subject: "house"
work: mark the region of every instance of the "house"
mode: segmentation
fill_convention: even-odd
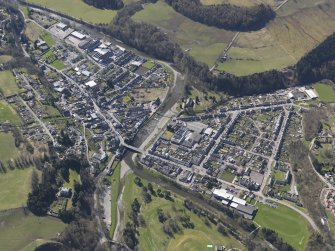
[[[71,198],[72,194],[72,188],[62,187],[58,193],[57,195],[60,197]]]
[[[66,31],[69,27],[69,26],[65,24],[60,22],[61,23],[57,23],[56,26],[59,30]]]
[[[77,39],[82,40],[84,40],[86,37],[87,36],[77,31],[75,31],[71,33],[71,37],[72,36]]]

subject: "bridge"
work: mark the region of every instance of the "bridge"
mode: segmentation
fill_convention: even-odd
[[[123,143],[122,145],[126,148],[137,153],[144,154],[145,152],[144,150],[130,145],[129,144]]]

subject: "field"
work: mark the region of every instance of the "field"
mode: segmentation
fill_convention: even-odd
[[[191,20],[176,12],[168,5],[163,1],[161,0],[154,4],[146,4],[144,10],[136,13],[133,17],[134,20],[140,22],[147,22],[160,27],[172,37],[187,51],[198,60],[206,63],[209,65],[213,65],[217,59],[219,55],[223,51],[234,35],[234,33],[232,32],[207,26]]]
[[[64,0],[26,0],[28,2],[60,12],[69,15],[87,22],[96,24],[101,23],[110,23],[116,14],[116,11],[112,10],[106,10],[98,9],[89,5],[85,4],[82,0],[70,0],[72,1]]]
[[[0,123],[3,123],[7,121],[14,125],[18,125],[21,123],[21,119],[14,109],[6,102],[2,100],[0,102]]]
[[[18,155],[18,150],[15,145],[15,141],[14,138],[11,133],[7,133],[1,132],[0,135],[0,143],[1,141],[0,148],[0,160],[5,164],[9,159],[14,158]]]
[[[57,237],[57,233],[62,232],[66,225],[59,220],[54,218],[48,217],[37,217],[29,213],[25,214],[22,209],[13,211],[3,212],[0,216],[0,234],[1,238],[0,245],[0,250],[13,251],[20,250],[27,247],[37,239],[49,239]]]
[[[273,0],[201,0],[201,3],[205,5],[221,4],[228,3],[233,4],[239,6],[253,6],[262,3],[266,3],[273,6],[275,5],[275,1]]]
[[[297,250],[305,250],[308,242],[309,236],[308,227],[308,223],[302,216],[291,209],[280,204],[277,208],[273,208],[263,204],[257,203],[256,205],[259,209],[254,221],[259,225],[276,231],[281,238],[285,241],[291,245]]]
[[[327,220],[329,228],[334,239],[335,235],[335,217],[330,211],[326,210]]]
[[[331,84],[318,83],[314,85],[314,87],[316,90],[319,96],[319,98],[322,102],[329,103],[334,103],[335,101],[335,93],[334,88],[335,86],[329,85]]]
[[[31,190],[31,176],[33,171],[33,167],[22,169],[17,169],[11,170],[7,169],[7,173],[0,175],[0,210],[3,210],[21,207],[26,204],[28,194]]]
[[[178,212],[178,210],[183,210],[182,198],[178,197],[174,197],[174,202],[161,198],[152,196],[152,202],[148,204],[142,203],[142,189],[135,184],[134,181],[135,176],[131,174],[126,177],[126,187],[123,196],[123,204],[125,208],[126,223],[128,221],[127,216],[131,209],[131,204],[136,197],[141,204],[141,211],[147,227],[139,227],[139,250],[154,251],[160,251],[164,250],[168,251],[201,250],[207,250],[206,246],[209,244],[218,244],[223,245],[229,248],[236,247],[234,248],[244,249],[239,242],[229,236],[224,236],[217,231],[215,226],[212,224],[208,226],[204,224],[203,220],[191,212],[187,211],[186,214],[190,216],[191,221],[195,225],[194,229],[184,229],[182,234],[176,234],[174,238],[170,238],[163,232],[162,227],[163,225],[158,221],[157,210],[161,208],[164,212],[168,212],[172,216]],[[158,186],[154,186],[154,189],[157,190]],[[142,181],[144,185],[146,185],[146,181]]]
[[[118,196],[120,192],[120,177],[121,165],[119,162],[118,165],[115,167],[114,172],[110,177],[111,187],[111,220],[110,235],[111,239],[113,237],[116,226],[117,220],[117,202]]]
[[[17,85],[16,82],[16,80],[12,72],[10,71],[0,71],[0,89],[4,96],[10,96],[15,94],[19,92],[20,90]]]
[[[52,36],[49,32],[45,32],[45,31],[41,34],[41,38],[45,41],[49,48],[53,46],[55,43],[55,42]]]
[[[69,182],[64,181],[63,186],[63,187],[72,188],[72,191],[74,191],[74,187],[75,181],[80,182],[81,182],[80,175],[75,171],[71,169],[69,169]],[[72,208],[72,201],[73,200],[69,199],[67,204],[68,208]]]
[[[13,57],[9,55],[1,55],[0,58],[0,62],[1,64],[4,63],[8,62],[13,59]]]
[[[321,1],[315,0],[298,0],[294,1],[288,1],[277,13],[277,17],[264,28],[258,31],[242,33],[241,32],[228,54],[232,59],[218,65],[217,69],[227,71],[239,75],[245,75],[253,73],[276,68],[280,69],[295,63],[306,53],[315,47],[327,37],[335,31],[335,16],[331,14],[335,12],[335,2],[330,0]],[[327,23],[327,25],[318,25],[321,23]]]
[[[34,42],[38,39],[42,32],[42,28],[40,27],[31,21],[26,23],[25,32],[25,34],[30,41]]]

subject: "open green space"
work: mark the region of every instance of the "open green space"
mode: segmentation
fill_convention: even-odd
[[[113,237],[117,222],[117,201],[120,191],[120,176],[121,166],[120,161],[115,168],[113,173],[109,178],[109,179],[111,183],[111,220],[110,235],[111,239]]]
[[[9,55],[1,55],[0,58],[0,63],[6,63],[13,59],[13,57]]]
[[[154,64],[153,62],[149,60],[145,62],[142,66],[150,70],[151,69],[155,66],[155,62]]]
[[[103,9],[99,9],[92,6],[88,5],[81,0],[74,0],[68,1],[70,0],[26,0],[28,2],[60,12],[74,17],[75,18],[80,19],[87,22],[96,24],[103,23],[110,23],[116,14],[116,11],[112,10]]]
[[[26,24],[25,30],[25,34],[27,37],[31,42],[35,42],[38,39],[42,32],[42,28],[40,27],[36,24],[34,22],[28,21]]]
[[[6,102],[6,101],[2,100],[0,102],[0,123],[9,122],[14,125],[18,125],[21,123],[21,119],[14,109]]]
[[[64,181],[63,186],[64,187],[71,188],[73,192],[74,190],[74,188],[75,182],[79,182],[80,184],[81,180],[80,175],[74,170],[73,169],[69,169],[69,181]],[[72,200],[70,199],[69,198],[67,206],[68,208],[72,208]]]
[[[50,65],[58,70],[61,70],[65,68],[65,66],[63,62],[59,60],[55,54],[54,54],[52,50],[48,50],[47,52],[42,55],[42,58],[46,60],[49,65],[50,63]]]
[[[51,33],[44,31],[41,35],[41,39],[45,41],[49,48],[53,46],[55,43],[55,42],[51,34]]]
[[[243,250],[245,248],[236,240],[230,236],[224,236],[216,230],[216,226],[210,223],[207,227],[202,218],[200,218],[192,212],[186,210],[185,213],[190,217],[190,221],[195,225],[194,229],[184,229],[182,234],[175,234],[174,238],[170,238],[164,233],[162,223],[160,223],[158,219],[157,210],[160,209],[172,216],[185,210],[183,203],[183,198],[177,196],[173,196],[174,202],[159,197],[152,196],[152,202],[148,204],[144,204],[142,196],[142,188],[138,187],[134,182],[135,175],[129,174],[126,178],[126,185],[123,196],[123,203],[125,210],[125,222],[128,222],[128,216],[131,210],[131,205],[135,198],[137,198],[141,204],[141,214],[144,218],[147,227],[139,227],[139,250],[154,251],[161,251],[165,250],[169,251],[184,250],[206,250],[208,244],[214,244],[223,245],[227,248],[238,248]],[[147,182],[142,179],[142,183],[147,187]],[[159,187],[153,184],[154,190],[157,190]]]
[[[55,218],[49,217],[39,217],[35,216],[28,212],[24,213],[22,209],[15,210],[2,212],[0,216],[0,234],[1,238],[0,245],[0,250],[13,251],[22,250],[30,250],[25,248],[30,244],[38,239],[42,239],[45,240],[55,238],[57,237],[57,234],[63,231],[66,225],[59,220]]]
[[[335,237],[335,217],[333,213],[332,213],[328,210],[326,210],[327,220],[329,228],[333,237],[334,239]]]
[[[304,250],[306,249],[309,238],[308,223],[306,219],[298,213],[291,209],[287,207],[279,204],[277,208],[273,208],[269,206],[259,203],[255,204],[258,208],[258,212],[254,220],[258,225],[271,229],[277,232],[280,237],[286,242],[292,246],[297,250]]]
[[[24,15],[26,19],[27,18],[29,17],[29,12],[27,7],[20,5],[19,8],[20,12],[21,10]]]
[[[319,0],[298,0],[286,2],[278,11],[275,19],[268,23],[266,27],[260,30],[251,32],[241,32],[229,52],[231,59],[219,64],[217,70],[224,70],[239,75],[245,75],[272,69],[281,69],[296,63],[305,54],[316,46],[335,31],[335,16],[330,14],[335,12],[335,2],[331,0],[317,1]],[[327,23],[327,26],[320,26],[319,23]]]
[[[15,144],[15,140],[11,133],[0,132],[0,143],[1,141],[0,148],[0,159],[6,166],[6,163],[9,159],[17,157],[18,153],[18,148],[16,148]]]
[[[314,87],[316,90],[319,96],[319,98],[322,102],[329,103],[334,103],[335,101],[335,92],[334,90],[335,86],[330,84],[320,83],[318,83],[314,85]]]
[[[0,89],[4,96],[10,96],[16,94],[20,91],[19,87],[17,85],[16,80],[12,72],[10,71],[0,71]]]
[[[220,178],[228,182],[232,182],[234,180],[235,176],[234,174],[230,172],[225,170],[221,175]]]
[[[138,12],[132,17],[135,21],[142,22],[146,22],[162,28],[169,35],[173,38],[186,50],[199,61],[206,63],[211,66],[214,64],[218,57],[223,51],[234,35],[234,32],[207,26],[189,19],[178,13],[171,7],[163,1],[159,0],[157,3],[145,5],[144,10]]]
[[[7,169],[7,173],[2,173],[0,176],[0,210],[4,210],[21,207],[26,204],[28,194],[31,190],[31,178],[34,167],[31,167],[23,169],[15,169],[13,170]]]

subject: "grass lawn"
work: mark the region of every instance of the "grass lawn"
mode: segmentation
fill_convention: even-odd
[[[4,96],[10,96],[15,94],[19,92],[20,90],[18,86],[17,85],[16,80],[12,72],[10,71],[0,71],[0,89]]]
[[[26,19],[27,17],[28,19],[29,13],[28,8],[24,6],[21,6],[20,4],[19,9],[19,11],[20,9],[23,13]]]
[[[4,122],[8,121],[12,124],[17,125],[21,124],[21,119],[19,115],[16,112],[6,101],[2,100],[0,102],[0,123],[4,123]]]
[[[31,21],[26,23],[25,33],[27,37],[30,41],[34,42],[38,39],[42,32],[42,28],[37,25]]]
[[[72,191],[74,191],[74,187],[75,181],[79,182],[80,184],[81,180],[80,175],[74,170],[73,169],[69,169],[69,182],[64,181],[63,186],[63,187],[72,188]],[[72,208],[72,201],[70,198],[68,201],[67,208]]]
[[[31,176],[33,171],[33,167],[22,169],[15,169],[13,170],[7,169],[7,173],[0,175],[0,210],[4,210],[9,209],[21,207],[26,204],[28,194],[31,190]]]
[[[335,86],[329,85],[331,84],[318,83],[314,85],[314,87],[318,94],[319,95],[319,99],[323,102],[328,103],[334,103],[335,101],[335,93],[334,88]]]
[[[257,202],[256,206],[258,207],[258,212],[254,220],[258,225],[271,229],[277,232],[280,237],[285,241],[291,245],[297,250],[304,250],[306,249],[309,237],[308,223],[300,214],[285,206],[279,204],[277,208],[273,208],[263,204]]]
[[[5,63],[10,61],[10,59],[11,61],[13,57],[9,55],[1,55],[0,58],[0,63]]]
[[[5,212],[1,213],[0,218],[0,234],[1,238],[0,245],[0,250],[13,251],[21,250],[26,247],[37,239],[47,239],[56,238],[58,233],[62,232],[66,225],[59,220],[55,218],[49,217],[37,217],[29,213],[26,216],[23,211],[24,210],[18,209],[19,210]]]
[[[41,35],[41,39],[45,41],[49,48],[53,46],[54,44],[55,46],[55,42],[52,36],[49,32],[44,31]]]
[[[18,150],[15,145],[15,140],[11,133],[7,133],[1,132],[0,135],[0,143],[1,141],[0,148],[0,160],[6,165],[7,160],[14,158],[18,155]],[[1,175],[0,177],[1,179]]]
[[[229,248],[236,247],[234,248],[244,249],[244,247],[236,240],[230,236],[224,236],[217,232],[216,227],[212,224],[209,226],[205,225],[202,219],[197,216],[193,213],[186,210],[186,214],[190,216],[191,222],[195,225],[194,229],[184,229],[182,234],[176,234],[173,238],[169,238],[162,230],[163,225],[158,221],[157,210],[161,209],[172,216],[177,212],[173,209],[173,205],[177,210],[184,210],[183,202],[183,198],[179,197],[174,197],[175,202],[172,202],[163,198],[152,196],[152,202],[148,204],[143,203],[142,189],[135,184],[134,181],[135,175],[129,174],[126,178],[126,185],[123,196],[123,203],[125,210],[126,223],[128,220],[128,214],[131,210],[131,204],[136,197],[141,204],[141,215],[143,216],[146,223],[146,227],[139,227],[139,250],[154,251],[158,251],[195,250],[206,250],[207,244],[218,244],[223,245]],[[153,184],[155,191],[160,187]],[[146,181],[142,180],[143,184],[147,185]]]
[[[155,66],[155,62],[154,64],[153,62],[149,60],[150,61],[145,62],[142,66],[150,70],[151,69]]]
[[[235,176],[235,175],[228,171],[223,171],[223,172],[220,178],[228,182],[232,182],[234,180]]]
[[[117,11],[111,10],[99,9],[86,4],[81,0],[70,0],[72,1],[66,0],[26,0],[28,2],[42,6],[71,16],[78,19],[82,19],[84,21],[97,24],[102,23],[110,23],[116,14]]]
[[[327,219],[330,231],[331,231],[333,238],[335,237],[335,216],[328,210],[326,210]]]
[[[65,68],[65,64],[61,61],[57,59],[55,61],[51,63],[51,67],[52,66],[58,70],[61,70]]]
[[[109,178],[109,179],[111,183],[111,220],[110,235],[111,239],[113,237],[117,222],[117,201],[120,191],[120,176],[121,166],[120,161],[114,169],[114,173]]]

